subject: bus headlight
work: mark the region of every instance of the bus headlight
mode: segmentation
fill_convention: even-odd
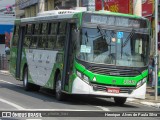
[[[143,85],[146,81],[146,78],[144,78],[144,79],[138,82],[136,88],[138,88]]]
[[[147,78],[144,78],[142,81],[143,85],[147,80]]]
[[[88,83],[88,85],[90,80],[88,79],[90,78],[78,71],[76,71],[77,76],[87,83]]]
[[[85,75],[84,74],[84,79],[83,80],[89,84],[89,78]]]
[[[76,73],[78,77],[82,78],[83,76],[81,72],[77,71]]]

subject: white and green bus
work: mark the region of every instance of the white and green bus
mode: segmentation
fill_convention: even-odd
[[[56,98],[61,101],[64,97],[64,94],[73,94],[90,95],[104,97],[113,97],[116,104],[124,104],[127,98],[145,98],[146,90],[146,85],[148,74],[148,64],[150,44],[150,22],[145,18],[132,15],[116,13],[105,11],[99,11],[91,12],[87,11],[83,12],[72,10],[54,10],[52,11],[47,11],[39,14],[35,17],[25,18],[15,21],[15,25],[14,30],[11,47],[10,72],[19,80],[23,80],[23,83],[25,90],[38,90],[42,87],[55,90]]]

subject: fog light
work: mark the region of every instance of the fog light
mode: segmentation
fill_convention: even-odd
[[[94,91],[98,91],[96,90],[98,89],[96,85],[94,85],[93,88]]]

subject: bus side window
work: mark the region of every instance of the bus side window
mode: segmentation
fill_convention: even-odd
[[[17,46],[19,35],[18,37],[19,33],[19,25],[16,25],[14,29],[14,34],[12,44],[12,46]]]
[[[37,48],[37,44],[38,38],[39,37],[36,36],[32,37],[31,41],[30,48]]]
[[[40,25],[38,23],[34,25],[33,35],[34,33],[34,35],[38,35],[39,31],[39,27]]]
[[[57,31],[57,29],[58,23],[50,23],[49,26],[49,35],[56,35]]]
[[[54,22],[56,23],[49,23],[48,26],[49,30],[48,28],[48,38],[46,44],[46,49],[56,49],[56,42],[57,36],[56,38],[57,32],[58,23]]]
[[[59,34],[66,34],[66,24],[67,26],[66,22],[60,22],[59,25],[59,30],[58,28]]]
[[[48,27],[47,23],[43,23],[42,25],[42,29],[41,33],[45,35],[47,34]]]
[[[56,45],[57,49],[63,49],[64,47],[65,40],[66,36],[66,22],[61,22],[59,25],[58,33]]]
[[[27,27],[26,33],[27,35],[31,35],[32,31],[32,24],[28,24]]]
[[[30,35],[29,37],[27,36],[25,36],[24,43],[23,47],[24,46],[26,48],[30,46],[31,39]]]
[[[55,48],[56,44],[56,36],[49,36],[47,40],[48,40],[46,43],[46,49],[55,49],[56,47]]]
[[[47,39],[47,37],[45,36],[41,37],[39,37],[38,44],[38,46],[37,47],[41,49],[44,49],[45,47],[45,43]]]

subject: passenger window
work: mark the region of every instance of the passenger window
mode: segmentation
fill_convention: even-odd
[[[49,34],[51,35],[55,35],[57,32],[57,25],[58,27],[57,23],[50,23],[49,26]]]
[[[39,24],[35,24],[34,27],[34,35],[37,35],[39,32]]]
[[[27,35],[31,35],[32,33],[32,24],[28,24],[27,27]]]
[[[59,34],[65,34],[66,32],[66,22],[61,22],[59,26]]]
[[[47,39],[47,37],[40,37],[38,41],[38,48],[43,49],[45,48],[45,43]]]
[[[63,49],[64,48],[65,38],[67,36],[63,35],[58,35],[57,39],[56,48],[59,49]]]
[[[26,36],[24,40],[24,47],[29,47],[30,46],[31,38],[31,37]]]
[[[36,36],[34,37],[32,37],[30,48],[37,48],[37,43],[38,37]]]
[[[56,49],[56,36],[50,36],[49,35],[48,40],[46,43],[46,49]]]
[[[47,29],[48,31],[47,27],[47,23],[43,23],[42,26],[42,34],[47,34]]]

